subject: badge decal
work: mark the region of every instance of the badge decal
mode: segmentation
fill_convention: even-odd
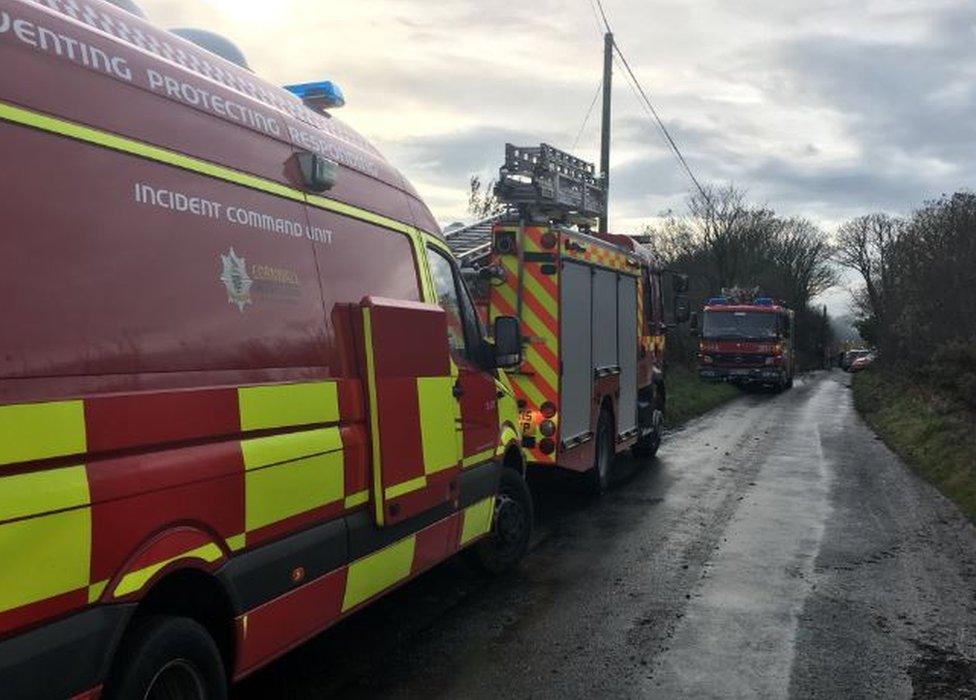
[[[251,293],[253,281],[248,273],[245,259],[238,255],[232,246],[227,254],[221,254],[222,268],[222,273],[219,279],[225,285],[228,295],[228,303],[236,305],[241,313],[245,311],[245,307],[252,304]]]

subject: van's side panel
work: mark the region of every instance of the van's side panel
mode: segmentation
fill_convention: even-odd
[[[0,240],[0,294],[24,301],[10,306],[6,321],[17,333],[4,333],[0,341],[0,377],[5,379],[43,376],[112,375],[239,370],[270,368],[328,368],[327,340],[322,327],[321,294],[302,204],[56,136],[0,123],[5,155],[24,166],[0,171],[0,186],[11,201],[26,205],[7,209],[3,223],[8,232]],[[198,213],[174,210],[185,199]]]

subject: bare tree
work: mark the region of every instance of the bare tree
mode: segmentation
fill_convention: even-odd
[[[505,206],[497,198],[494,193],[495,180],[491,180],[485,185],[479,175],[471,175],[469,186],[468,212],[478,221],[489,218],[504,211]]]
[[[875,343],[883,343],[897,312],[895,284],[899,237],[906,223],[886,214],[880,213],[860,217],[843,224],[838,233],[838,243],[834,259],[839,264],[858,273],[864,284],[863,292],[855,295],[855,305],[863,322],[868,321],[865,327]]]

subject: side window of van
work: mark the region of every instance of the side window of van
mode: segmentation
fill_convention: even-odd
[[[448,338],[452,352],[462,356],[469,356],[469,351],[473,346],[477,337],[472,316],[474,312],[469,298],[460,282],[454,266],[446,255],[434,248],[428,248],[428,256],[438,303],[447,312]]]

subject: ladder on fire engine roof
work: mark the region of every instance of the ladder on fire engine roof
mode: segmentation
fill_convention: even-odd
[[[493,225],[503,218],[506,214],[498,214],[464,227],[445,233],[446,242],[463,268],[474,268],[486,265],[491,255],[492,240],[491,236]]]

